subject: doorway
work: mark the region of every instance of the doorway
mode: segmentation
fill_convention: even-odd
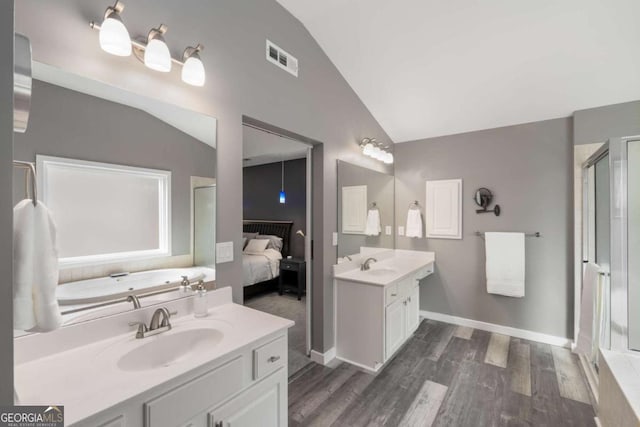
[[[246,306],[295,321],[295,325],[289,329],[289,372],[290,376],[310,363],[311,335],[311,234],[312,226],[311,203],[311,158],[312,146],[289,133],[251,122],[243,124],[243,282],[244,302]]]

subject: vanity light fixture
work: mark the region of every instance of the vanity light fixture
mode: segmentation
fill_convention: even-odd
[[[164,24],[150,30],[146,38],[131,39],[129,34],[120,16],[124,8],[123,3],[117,0],[114,6],[108,7],[105,12],[105,16],[101,25],[91,20],[90,27],[100,31],[99,39],[100,47],[106,52],[118,56],[130,56],[132,52],[150,69],[165,73],[171,71],[173,63],[182,66],[181,78],[184,83],[195,86],[201,86],[205,85],[206,75],[204,65],[200,57],[200,53],[204,48],[203,44],[198,44],[194,47],[190,46],[185,49],[181,60],[173,58],[164,38],[167,28]]]
[[[386,164],[391,164],[395,161],[393,155],[389,150],[388,152],[388,147],[381,147],[379,143],[377,143],[375,138],[365,138],[361,141],[360,145],[363,154],[373,158],[382,162]]]
[[[286,200],[286,194],[284,190],[284,161],[282,161],[281,164],[281,190],[279,194],[279,203],[284,204],[285,204]]]
[[[130,56],[132,52],[132,46],[129,33],[120,16],[125,6],[120,1],[116,1],[115,5],[107,8],[104,15],[104,19],[100,28],[99,37],[100,46],[104,51],[117,56]]]
[[[182,70],[181,77],[183,82],[195,86],[203,86],[206,78],[204,66],[200,57],[199,54],[204,48],[200,43],[195,47],[187,47],[184,52],[182,60],[184,64]]]
[[[144,50],[144,64],[149,68],[161,72],[169,72],[171,69],[172,61],[171,54],[163,36],[166,32],[168,28],[165,24],[161,24],[159,27],[151,29],[148,34],[146,46]]]

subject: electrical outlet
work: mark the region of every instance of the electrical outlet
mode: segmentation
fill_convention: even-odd
[[[398,235],[400,236],[404,236],[405,234],[405,227],[403,226],[399,226],[398,229]]]
[[[228,242],[222,242],[216,244],[216,263],[223,263],[232,262],[234,259],[234,249],[233,242],[232,241]]]
[[[385,226],[385,234],[389,236],[392,235],[392,227],[390,226]]]
[[[338,244],[338,234],[337,232],[333,232],[332,235],[332,242],[333,246],[337,246]]]

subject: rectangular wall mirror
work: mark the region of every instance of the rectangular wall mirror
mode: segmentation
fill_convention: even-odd
[[[338,160],[338,261],[348,256],[359,254],[362,247],[394,249],[394,176]]]
[[[189,295],[180,285],[187,279],[193,286],[201,280],[210,284],[215,280],[216,179],[216,119],[141,96],[35,62],[30,122],[26,133],[14,135],[14,160],[35,164],[39,203],[46,205],[55,224],[58,268],[46,273],[57,275],[56,299],[63,317],[63,326],[132,309],[138,304],[146,306]],[[14,171],[14,205],[31,196],[22,169]],[[28,260],[14,259],[17,271]]]

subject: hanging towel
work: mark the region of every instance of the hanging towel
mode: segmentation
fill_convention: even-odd
[[[584,270],[582,288],[579,325],[579,332],[577,338],[577,349],[591,360],[593,357],[594,343],[598,343],[598,337],[594,337],[594,333],[599,329],[596,324],[594,328],[594,322],[596,318],[594,314],[600,304],[596,304],[597,298],[594,298],[598,290],[599,273],[600,268],[597,264],[591,263],[586,263]]]
[[[485,232],[487,293],[498,294],[513,297],[524,297],[525,293],[525,233]]]
[[[381,227],[380,214],[378,209],[371,209],[368,211],[365,231],[365,235],[370,236],[378,236],[382,231]]]
[[[423,236],[422,222],[421,213],[419,209],[409,209],[407,216],[406,227],[405,233],[406,237],[422,238]]]
[[[56,242],[56,228],[49,211],[41,201],[35,207],[30,199],[19,202],[14,208],[14,328],[20,330],[31,330],[41,332],[50,331],[58,328],[63,323],[55,293],[59,278]]]

